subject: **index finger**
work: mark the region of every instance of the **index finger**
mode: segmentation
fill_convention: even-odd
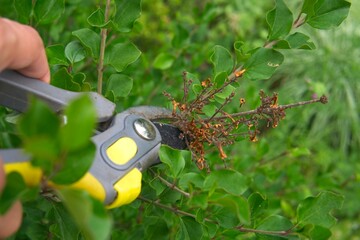
[[[37,31],[33,28],[4,18],[0,18],[0,53],[1,51],[0,60],[0,71],[6,68],[15,70],[29,77],[36,78],[49,83],[50,81],[50,72],[44,46],[42,40]]]

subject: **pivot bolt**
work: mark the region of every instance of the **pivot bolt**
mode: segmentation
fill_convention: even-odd
[[[138,118],[140,119],[135,120],[133,125],[136,132],[139,136],[146,140],[151,140],[155,139],[156,135],[156,132],[154,127],[149,121],[142,118]]]

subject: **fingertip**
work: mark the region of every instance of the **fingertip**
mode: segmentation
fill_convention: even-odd
[[[50,75],[50,71],[48,70],[45,75],[41,78],[39,79],[49,84],[50,82],[51,76]]]

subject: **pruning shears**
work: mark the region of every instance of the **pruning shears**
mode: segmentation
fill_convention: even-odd
[[[6,70],[0,73],[0,105],[22,112],[27,109],[29,96],[33,95],[47,103],[55,112],[60,112],[73,99],[82,94],[87,94],[92,100],[97,112],[98,127],[91,140],[96,144],[95,158],[89,171],[77,182],[70,186],[75,189],[84,189],[94,197],[104,202],[107,207],[112,208],[127,204],[136,199],[140,193],[141,187],[142,172],[151,166],[160,162],[158,152],[162,143],[177,149],[186,149],[186,143],[179,129],[174,126],[156,121],[170,115],[168,110],[163,108],[151,106],[143,106],[131,108],[115,115],[115,104],[95,92],[72,92],[55,87],[35,79],[29,78],[10,70]],[[42,175],[42,170],[31,165],[30,161],[31,157],[23,152],[22,149],[0,149],[0,155],[5,163],[5,172],[18,171],[28,185],[36,185],[40,183]]]

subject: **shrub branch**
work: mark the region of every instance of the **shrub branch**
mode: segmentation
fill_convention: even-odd
[[[101,29],[101,34],[100,32],[101,37],[100,48],[99,62],[97,68],[98,73],[97,92],[102,95],[103,74],[104,68],[104,60],[106,44],[107,33],[107,28],[105,27]],[[105,23],[106,22],[108,21],[109,17],[110,8],[111,0],[107,0],[106,3],[104,19]]]

